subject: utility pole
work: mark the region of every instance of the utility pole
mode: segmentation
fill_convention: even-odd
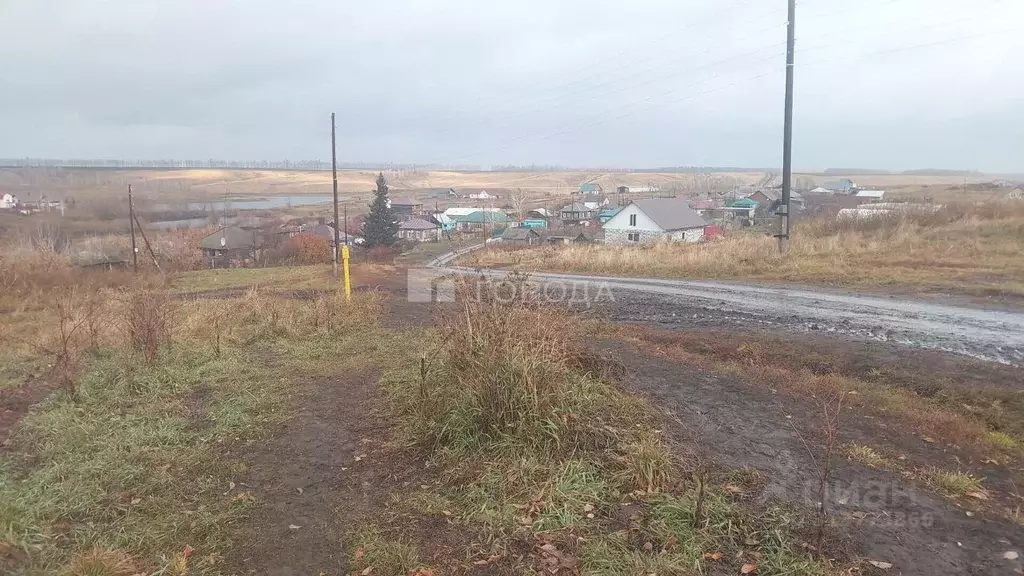
[[[336,277],[339,272],[338,264],[340,243],[339,224],[338,191],[336,152],[335,117],[335,113],[331,112],[331,119],[332,169],[333,193],[334,233],[334,240],[332,253],[333,271]]]
[[[790,234],[790,202],[792,182],[792,139],[793,117],[794,65],[795,41],[795,22],[796,0],[788,0],[787,51],[784,134],[782,196],[781,205],[778,210],[780,218],[780,230],[778,235],[780,252],[784,253],[788,251]]]
[[[138,264],[137,261],[137,252],[135,232],[135,220],[132,196],[132,188],[130,184],[128,186],[128,195],[129,209],[130,223],[131,243],[132,253],[133,271],[137,273]]]
[[[348,247],[349,243],[347,228],[348,221],[347,212],[347,202],[344,206],[344,229],[345,233],[344,240],[344,244]]]

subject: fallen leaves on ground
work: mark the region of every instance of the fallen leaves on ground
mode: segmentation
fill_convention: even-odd
[[[497,555],[492,555],[486,558],[478,560],[473,562],[474,565],[479,566],[489,565],[501,557]]]
[[[569,573],[576,573],[579,563],[578,559],[571,555],[561,551],[553,544],[549,542],[538,547],[542,557],[541,562],[543,569],[552,574],[556,574],[563,569]]]
[[[708,560],[720,560],[723,556],[723,552],[717,552],[713,553],[703,553],[703,559]]]
[[[888,569],[892,568],[893,564],[888,562],[879,561],[873,560],[869,560],[869,563],[873,566],[880,569]]]
[[[749,574],[756,572],[757,568],[757,564],[744,564],[740,570],[740,574],[744,575]]]

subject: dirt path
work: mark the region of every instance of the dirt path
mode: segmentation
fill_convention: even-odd
[[[232,560],[245,573],[285,576],[343,572],[348,562],[343,547],[349,525],[370,507],[373,499],[385,497],[388,491],[380,486],[369,456],[378,432],[385,425],[369,416],[375,394],[376,375],[372,373],[355,373],[312,382],[299,391],[294,399],[297,406],[297,413],[277,431],[274,438],[247,457],[248,472],[239,479],[236,489],[250,493],[261,507],[249,524],[251,532],[238,540],[243,543]]]
[[[619,342],[604,342],[599,348],[626,367],[629,386],[675,416],[678,426],[676,432],[684,441],[696,436],[717,463],[731,467],[753,467],[764,473],[768,482],[761,499],[779,499],[813,507],[817,499],[818,480],[811,454],[803,440],[816,438],[813,424],[818,409],[811,401],[782,395],[748,384],[734,376],[705,371],[631,349],[624,349]],[[908,575],[964,574],[979,575],[1009,574],[1022,567],[1019,561],[1004,560],[1003,553],[1012,550],[1024,554],[1024,528],[1001,518],[972,517],[945,499],[917,489],[892,472],[874,469],[837,457],[830,498],[832,508],[850,532],[857,553],[869,559],[893,563],[896,573]],[[843,442],[866,441],[883,436],[899,436],[898,432],[881,430],[874,423],[849,416],[842,427]],[[938,450],[915,439],[899,438],[904,450],[925,452]],[[923,457],[941,457],[936,453]]]
[[[51,392],[57,388],[56,384],[48,380],[37,378],[31,378],[17,385],[0,389],[0,452],[1,452],[20,421],[32,408],[36,404],[46,398]]]
[[[550,291],[558,301],[587,293],[595,305],[609,308],[615,320],[672,323],[682,320],[717,325],[780,327],[802,331],[819,331],[872,340],[894,342],[914,347],[947,351],[1008,364],[1024,365],[1024,311],[948,305],[894,297],[890,298],[824,289],[814,290],[720,282],[610,277],[544,273],[529,273],[532,279],[557,287]],[[497,269],[482,272],[497,279],[508,273]],[[466,273],[478,272],[467,268],[439,268]],[[431,262],[432,266],[446,266],[448,261],[443,258]]]
[[[422,458],[388,445],[392,424],[377,412],[380,405],[379,367],[361,371],[342,371],[328,378],[312,379],[295,390],[291,400],[293,415],[273,433],[267,443],[242,456],[248,469],[238,480],[234,491],[250,493],[258,507],[256,514],[246,521],[234,538],[238,543],[229,562],[238,573],[277,576],[299,576],[347,573],[349,556],[353,548],[350,538],[357,529],[383,512],[392,497],[426,480]],[[431,323],[429,307],[396,303],[383,321],[398,328]],[[437,546],[430,537],[422,539]]]

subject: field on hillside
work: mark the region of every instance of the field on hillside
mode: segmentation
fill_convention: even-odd
[[[996,202],[983,205],[949,205],[934,214],[842,222],[835,221],[833,217],[800,222],[794,226],[790,253],[780,256],[775,239],[761,232],[735,231],[720,239],[698,244],[663,244],[647,246],[581,246],[505,249],[498,245],[462,256],[460,264],[475,267],[508,267],[525,270],[562,271],[624,276],[767,281],[881,289],[900,292],[938,292],[984,296],[1024,297],[1024,258],[1020,258],[1024,240],[1024,202]]]
[[[1017,559],[1024,548],[1024,515],[1017,490],[1024,451],[1019,369],[965,358],[893,348],[838,345],[832,337],[795,343],[790,335],[608,323],[546,305],[522,278],[497,283],[461,278],[455,306],[408,303],[404,268],[358,262],[352,269],[358,291],[346,301],[326,265],[284,268],[142,272],[83,270],[45,246],[1,245],[0,265],[0,573],[18,576],[187,576],[281,573],[428,576],[498,574],[598,575],[603,576],[727,574],[806,576],[877,573],[886,565],[903,574],[973,573],[991,576],[1021,567]]]
[[[128,184],[133,185],[140,199],[167,202],[178,200],[218,200],[227,195],[234,197],[249,197],[314,194],[331,194],[331,172],[248,170],[119,170],[0,168],[0,193],[11,192],[28,199],[41,195],[58,198],[70,195],[86,200],[123,195]],[[520,188],[537,197],[549,195],[561,198],[578,191],[582,182],[596,182],[609,194],[618,186],[656,185],[667,190],[700,190],[712,186],[728,187],[756,182],[763,177],[762,173],[725,173],[703,174],[593,172],[579,171],[549,172],[465,172],[453,171],[385,170],[390,185],[397,195],[407,195],[417,191],[448,188],[470,191],[483,189],[504,191]],[[963,185],[964,179],[957,176],[939,176],[860,175],[852,177],[864,187],[908,187],[914,194],[927,187],[935,190]],[[342,170],[338,172],[340,192],[347,198],[365,197],[373,187],[377,172],[370,170]],[[805,175],[817,185],[841,177]],[[979,176],[968,178],[971,183],[990,181],[995,177]]]

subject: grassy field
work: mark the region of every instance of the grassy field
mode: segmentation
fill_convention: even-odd
[[[670,368],[676,386],[698,378],[691,365],[779,392],[773,401],[840,394],[864,422],[893,417],[902,431],[943,443],[943,456],[919,461],[870,436],[837,447],[842,458],[876,470],[892,471],[977,514],[1010,515],[1009,495],[997,495],[1000,480],[958,464],[983,458],[1015,467],[1024,441],[1019,394],[999,371],[1000,386],[973,390],[908,369],[868,369],[840,357],[744,335],[668,333],[593,324],[538,305],[525,285],[463,286],[460,305],[429,310],[376,291],[361,291],[346,303],[326,266],[197,271],[169,274],[82,271],[49,251],[0,258],[0,402],[0,573],[24,576],[228,575],[278,567],[327,574],[591,574],[615,576],[717,574],[804,575],[856,573],[867,565],[842,544],[849,535],[841,523],[803,503],[759,497],[768,480],[760,470],[717,463],[712,451],[677,430],[686,414],[671,415],[626,386],[623,369],[586,346],[598,337],[652,350],[683,362]],[[401,267],[359,263],[352,268],[357,284],[401,285]],[[935,227],[1003,222],[998,218],[975,214]],[[491,291],[512,289],[517,298],[490,298]],[[426,246],[420,256],[432,255],[444,246]],[[218,298],[188,296],[219,291]]]
[[[790,253],[780,256],[774,237],[737,231],[719,240],[692,245],[668,244],[637,247],[603,246],[574,246],[516,250],[490,249],[465,255],[460,262],[466,266],[493,267],[507,266],[527,270],[563,271],[623,276],[743,280],[882,289],[904,292],[944,292],[983,296],[1024,296],[1024,260],[1019,255],[1024,242],[1024,203],[993,203],[982,206],[950,205],[933,215],[843,223],[825,219],[800,222],[794,227]]]
[[[276,195],[331,194],[331,175],[329,171],[315,172],[294,171],[197,169],[193,170],[116,170],[0,168],[0,192],[13,192],[27,198],[44,193],[56,198],[71,194],[85,201],[115,196],[122,197],[128,184],[132,184],[141,201],[220,200],[225,194],[236,197],[254,197]],[[666,189],[676,188],[683,190],[698,188],[706,183],[710,176],[678,173],[637,173],[570,170],[547,172],[524,172],[384,170],[392,189],[399,193],[415,190],[453,188],[461,190],[488,189],[508,190],[520,188],[534,195],[551,195],[566,197],[584,182],[596,182],[609,194],[618,186],[656,185]],[[885,175],[854,175],[853,179],[864,187],[901,187],[932,193],[965,183],[961,176]],[[339,170],[339,189],[345,199],[363,198],[373,188],[377,170]],[[755,183],[764,176],[761,172],[734,172],[709,175],[732,184]],[[843,176],[803,175],[818,185]],[[991,176],[970,176],[968,182],[979,183],[996,179]]]

